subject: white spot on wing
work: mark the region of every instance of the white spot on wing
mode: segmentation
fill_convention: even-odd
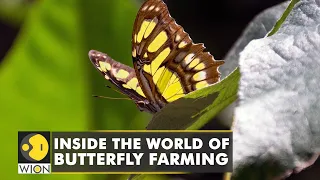
[[[181,37],[178,33],[175,38],[175,41],[178,42],[181,40]]]
[[[191,53],[187,55],[184,60],[185,64],[188,65],[192,60],[195,55],[194,53]]]
[[[144,11],[149,7],[147,6],[146,6],[142,8],[142,11]]]
[[[200,81],[206,79],[206,72],[205,71],[201,71],[197,73],[193,76],[194,81],[195,80],[196,81]]]
[[[150,6],[149,10],[148,8],[149,11],[153,10],[155,6],[153,4],[152,6]]]

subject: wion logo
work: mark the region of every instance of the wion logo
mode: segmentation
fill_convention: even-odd
[[[49,174],[51,170],[50,163],[50,132],[18,132],[18,174]]]

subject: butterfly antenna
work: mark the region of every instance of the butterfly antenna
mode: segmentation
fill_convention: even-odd
[[[115,89],[114,89],[108,85],[105,86],[109,88],[112,90],[125,96],[126,95],[121,92]]]
[[[92,96],[94,97],[101,98],[115,100],[133,100],[129,98],[118,98],[110,97],[95,95]],[[115,89],[114,89],[108,85],[105,86],[107,87],[118,93],[123,94],[121,95],[126,95],[121,92]]]
[[[103,96],[95,95],[91,95],[94,97],[107,99],[114,100],[132,100],[129,98],[116,98]]]

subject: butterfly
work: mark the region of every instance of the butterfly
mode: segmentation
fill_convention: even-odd
[[[203,43],[194,44],[188,33],[185,32],[182,26],[178,25],[169,13],[168,6],[161,0],[147,0],[139,10],[134,23],[132,37],[132,54],[134,69],[128,66],[114,60],[106,54],[95,50],[89,51],[89,57],[94,66],[114,85],[124,94],[134,101],[139,109],[151,113],[156,113],[168,103],[172,102],[182,97],[191,92],[208,86],[216,83],[220,81],[220,75],[218,68],[225,62],[221,60],[215,60],[209,52],[205,52],[205,47]]]

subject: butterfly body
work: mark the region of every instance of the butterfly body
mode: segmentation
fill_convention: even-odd
[[[93,50],[89,52],[89,57],[95,66],[105,77],[108,80],[119,88],[121,92],[129,96],[136,103],[140,110],[152,113],[157,112],[167,104],[180,98],[193,91],[206,87],[219,81],[221,76],[217,68],[225,62],[214,60],[213,56],[208,52],[203,51],[205,48],[203,44],[194,44],[189,35],[175,21],[170,15],[167,7],[162,0],[147,0],[141,7],[136,18],[132,35],[132,55],[134,68],[129,67],[114,60],[106,54]]]

